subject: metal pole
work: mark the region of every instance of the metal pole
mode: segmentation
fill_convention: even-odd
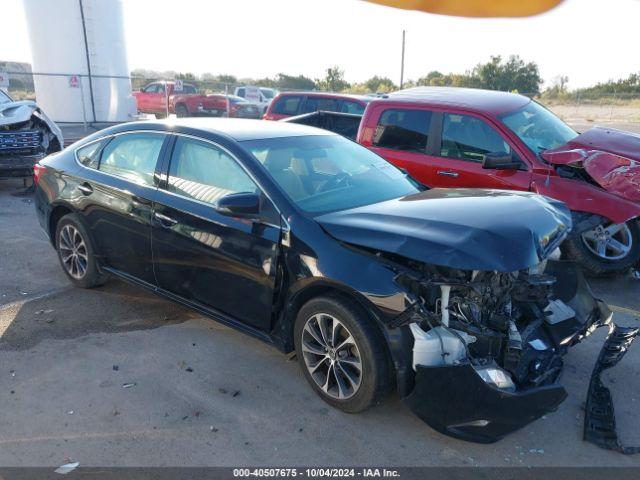
[[[169,101],[168,86],[168,82],[164,80],[165,105],[165,111],[166,115],[165,118],[168,118],[169,116]]]
[[[400,89],[404,88],[403,87],[404,79],[404,73],[405,51],[405,36],[406,32],[404,29],[402,32],[402,45],[401,64],[400,85]]]
[[[83,127],[85,133],[87,130],[87,125],[86,110],[84,92],[83,81],[82,77],[79,76],[80,91],[81,97],[82,106],[83,118]]]
[[[227,100],[226,105],[226,115],[228,119],[230,115],[230,101],[228,91],[228,86],[229,86],[226,82],[225,85],[225,95]]]
[[[83,1],[79,0],[79,5],[82,24],[84,41],[85,52],[86,56],[87,70],[89,81],[89,87],[91,102],[93,118],[94,123],[97,121],[96,116],[94,96],[93,89],[92,76],[88,43],[85,20],[83,5]]]

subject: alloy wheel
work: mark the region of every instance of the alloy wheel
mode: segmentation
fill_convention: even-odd
[[[82,279],[86,274],[88,263],[88,254],[85,242],[77,228],[71,225],[66,225],[60,230],[59,245],[60,256],[65,269],[70,276],[78,280]]]
[[[303,329],[301,346],[305,364],[310,375],[318,387],[327,395],[333,398],[343,400],[350,398],[357,392],[362,380],[362,362],[360,352],[353,337],[344,324],[331,315],[319,313],[313,316],[307,320]]]
[[[621,259],[627,256],[633,247],[633,238],[630,229],[625,223],[619,224],[609,223],[607,224],[603,223],[592,229],[585,232],[581,235],[583,243],[591,253],[603,259],[612,261]]]

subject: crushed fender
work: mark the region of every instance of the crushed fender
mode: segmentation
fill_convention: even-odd
[[[640,328],[612,326],[600,353],[592,374],[588,391],[585,410],[583,440],[593,443],[601,448],[618,451],[624,454],[633,454],[640,453],[640,446],[632,447],[622,445],[617,434],[614,407],[610,390],[602,384],[600,376],[602,372],[618,364],[627,352],[633,341],[640,331]]]

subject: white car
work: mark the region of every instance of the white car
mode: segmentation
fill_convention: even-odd
[[[33,173],[33,165],[48,154],[62,150],[64,142],[60,128],[41,110],[35,102],[30,100],[14,101],[4,91],[0,89],[0,177],[30,177]]]
[[[236,87],[234,94],[245,99],[250,102],[256,104],[259,108],[262,114],[264,114],[272,100],[279,93],[278,90],[272,88],[251,86]]]

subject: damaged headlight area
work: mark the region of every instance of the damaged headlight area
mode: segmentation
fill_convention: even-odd
[[[33,102],[26,101],[10,102],[0,105],[0,176],[22,177],[31,175],[35,163],[49,154],[61,150],[63,143],[61,131]]]
[[[599,326],[610,323],[611,314],[603,303],[594,298],[578,267],[574,263],[549,260],[534,268],[510,273],[479,271],[466,271],[429,266],[412,265],[412,271],[420,274],[402,273],[396,279],[415,299],[414,305],[394,320],[394,327],[409,327],[413,337],[413,366],[415,377],[413,390],[405,399],[406,404],[423,420],[438,431],[465,440],[488,443],[493,442],[557,408],[567,395],[558,380],[563,369],[563,356],[569,347],[579,341]]]

